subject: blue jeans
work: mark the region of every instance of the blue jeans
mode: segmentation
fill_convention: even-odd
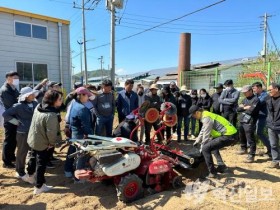
[[[280,130],[273,130],[269,128],[268,127],[268,132],[269,138],[271,149],[272,161],[275,162],[280,162],[280,151],[279,146],[280,134]]]
[[[105,128],[106,132],[106,137],[111,137],[112,135],[113,119],[115,118],[112,116],[105,117],[103,116],[98,116],[96,120],[96,135],[102,136],[103,129]]]
[[[178,140],[181,140],[181,134],[182,120],[184,124],[184,140],[187,140],[187,138],[189,130],[189,124],[190,118],[187,116],[178,116],[177,129],[177,135]]]
[[[271,148],[269,140],[266,134],[265,133],[266,129],[267,131],[266,122],[266,116],[261,116],[260,118],[259,116],[256,126],[257,126],[256,131],[257,135],[267,149],[268,153],[271,153]]]

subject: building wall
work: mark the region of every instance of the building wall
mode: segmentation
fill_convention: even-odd
[[[48,79],[52,81],[60,81],[62,82],[66,91],[70,91],[71,85],[70,50],[69,25],[62,24],[62,55],[63,77],[63,81],[61,81],[59,57],[59,34],[58,23],[49,21],[32,18],[0,12],[0,76],[0,83],[2,84],[5,80],[5,73],[9,71],[16,70],[16,62],[23,62],[47,64],[48,70]],[[20,36],[15,35],[15,21],[40,25],[47,27],[47,40]]]

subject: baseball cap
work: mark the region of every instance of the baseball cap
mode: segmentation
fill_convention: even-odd
[[[216,89],[223,89],[223,84],[222,83],[218,83],[217,86],[213,87]]]
[[[191,117],[194,113],[200,109],[198,105],[192,105],[189,109],[189,117]]]
[[[241,92],[244,93],[250,91],[248,90],[252,90],[252,86],[250,85],[246,85],[242,87]]]
[[[81,94],[88,95],[89,97],[93,95],[87,88],[83,87],[80,87],[75,90],[75,91],[78,95]]]
[[[228,81],[227,79],[224,83],[225,86],[232,85],[233,85],[233,82],[230,78]]]
[[[63,85],[61,84],[63,83],[53,82],[55,81],[51,81],[48,83],[48,87],[59,86]]]

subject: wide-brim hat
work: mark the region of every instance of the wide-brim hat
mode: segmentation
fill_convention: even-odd
[[[241,92],[244,93],[248,92],[248,91],[252,90],[252,86],[250,85],[246,85],[242,87]]]
[[[149,87],[150,91],[151,89],[155,89],[158,90],[159,89],[157,85],[158,84],[153,84]]]
[[[182,87],[181,85],[180,92],[184,91],[189,92],[189,91],[185,85],[183,85]]]
[[[19,100],[18,98],[19,103],[21,101],[25,101],[27,97],[28,97],[33,94],[34,94],[36,98],[37,94],[38,96],[39,90],[34,90],[30,87],[25,87],[20,90]]]

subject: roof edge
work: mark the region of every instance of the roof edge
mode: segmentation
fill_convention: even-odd
[[[49,21],[53,22],[60,23],[67,25],[70,25],[70,21],[56,18],[51,17],[43,15],[36,14],[28,12],[18,10],[2,7],[0,7],[0,12],[16,15],[19,15],[27,17],[34,18],[42,20]]]

